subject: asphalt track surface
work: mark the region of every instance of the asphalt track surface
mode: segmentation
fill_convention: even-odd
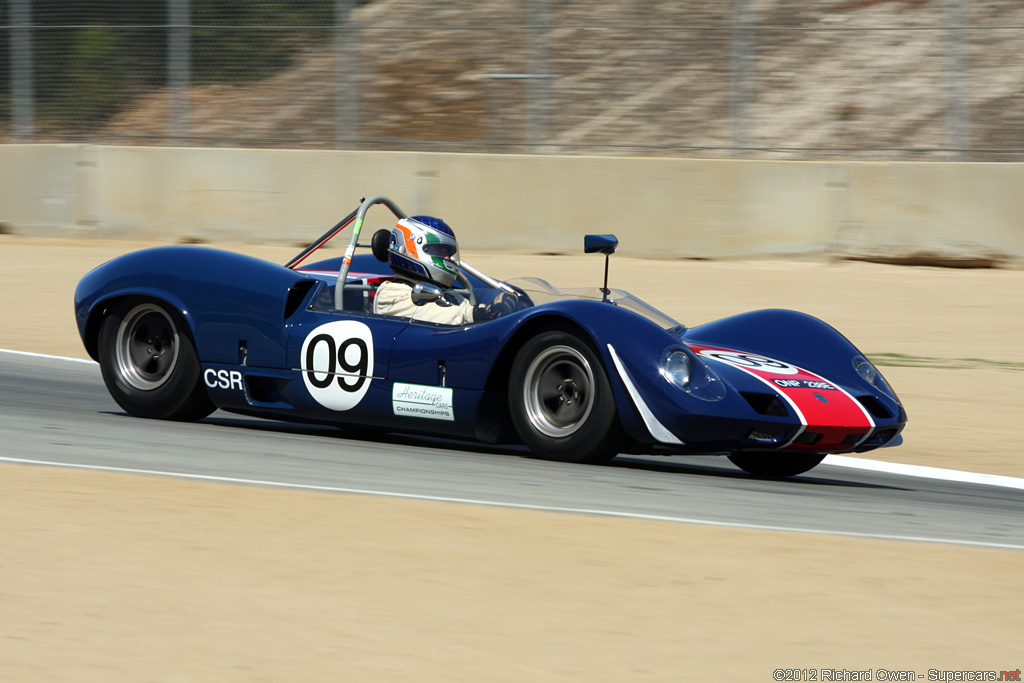
[[[369,493],[563,511],[737,526],[969,544],[1024,549],[1024,489],[949,481],[823,465],[800,477],[780,481],[762,480],[746,475],[723,458],[646,458],[621,456],[608,465],[591,466],[544,462],[524,457],[524,450],[391,434],[356,437],[338,429],[251,419],[220,412],[198,423],[187,424],[139,419],[126,415],[109,397],[96,364],[46,357],[0,354],[0,460],[135,471],[257,485],[279,485],[347,493]]]

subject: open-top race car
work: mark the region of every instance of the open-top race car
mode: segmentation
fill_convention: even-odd
[[[485,304],[506,291],[520,302],[514,311],[487,321],[454,326],[374,313],[373,300],[379,285],[395,277],[387,262],[389,231],[379,230],[368,245],[357,243],[367,209],[379,203],[403,220],[407,215],[388,198],[374,195],[284,266],[234,253],[192,246],[159,247],[126,254],[91,271],[79,282],[75,297],[76,322],[88,353],[99,362],[109,393],[126,412],[137,416],[181,420],[201,419],[217,408],[247,415],[371,430],[439,435],[488,443],[523,443],[539,458],[598,463],[621,453],[726,455],[739,467],[757,476],[788,477],[811,469],[829,453],[857,453],[899,444],[907,416],[899,400],[877,369],[841,333],[814,317],[788,310],[760,310],[688,328],[624,291],[607,288],[608,258],[618,243],[612,235],[586,235],[585,251],[605,254],[604,287],[564,291],[533,277],[500,282],[453,258],[459,274],[451,293],[422,282],[411,293],[415,305],[429,306],[451,296]],[[345,255],[301,267],[307,256],[352,224]],[[355,254],[357,246],[370,246],[371,253]]]

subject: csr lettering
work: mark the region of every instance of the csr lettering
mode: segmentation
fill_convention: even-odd
[[[211,369],[207,369],[203,374],[206,385],[212,388],[231,389],[243,390],[242,375],[240,371],[230,371],[222,369],[218,371]]]

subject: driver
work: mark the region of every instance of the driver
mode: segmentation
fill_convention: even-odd
[[[422,215],[401,219],[391,231],[388,249],[388,264],[396,275],[396,280],[383,282],[377,289],[374,301],[374,313],[453,325],[459,325],[490,320],[518,309],[518,297],[501,292],[491,304],[474,306],[468,301],[452,294],[451,289],[458,274],[457,266],[458,246],[453,231],[442,219]],[[412,302],[412,292],[415,282],[426,282],[441,287],[445,295],[437,301],[418,306]]]

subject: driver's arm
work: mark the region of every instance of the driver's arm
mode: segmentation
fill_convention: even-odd
[[[477,322],[489,321],[516,311],[523,307],[518,296],[504,292],[500,292],[490,304],[484,305],[478,305],[474,311],[474,321]]]
[[[434,303],[418,306],[414,304],[411,297],[412,287],[405,283],[390,281],[381,284],[376,291],[374,303],[374,313],[402,317],[423,321],[453,325],[463,325],[475,321],[476,309],[467,301],[445,305]]]

